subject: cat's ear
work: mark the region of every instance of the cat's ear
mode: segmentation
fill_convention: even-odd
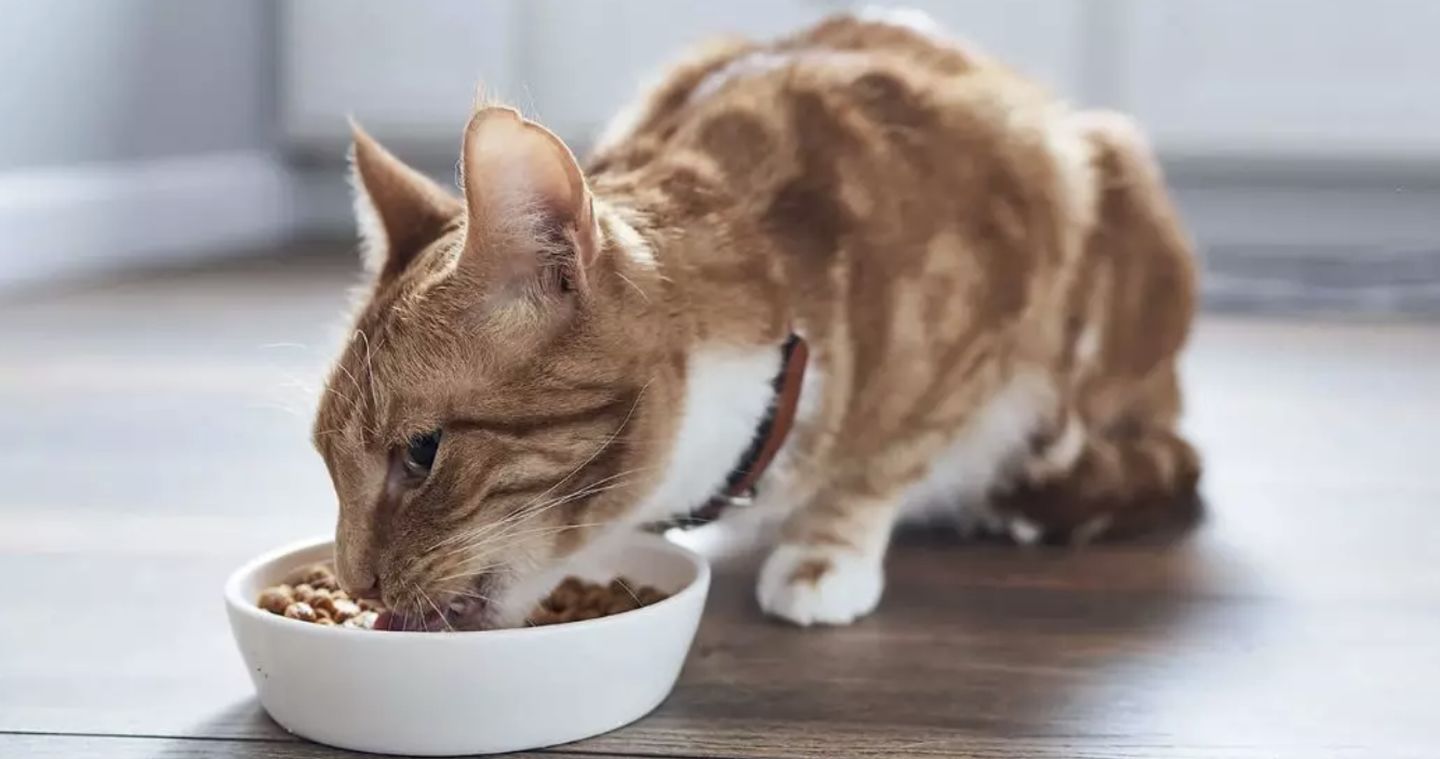
[[[590,191],[571,151],[557,136],[507,107],[487,107],[476,112],[466,129],[462,151],[462,182],[467,209],[467,254],[481,259],[495,278],[512,286],[559,294],[584,289],[587,269],[596,256],[598,234]]]
[[[464,204],[429,178],[401,162],[371,137],[352,119],[352,136],[351,163],[356,215],[362,241],[362,257],[366,270],[383,278],[400,272],[451,223],[464,212]]]

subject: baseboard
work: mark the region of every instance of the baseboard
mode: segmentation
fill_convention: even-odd
[[[1202,259],[1205,307],[1212,311],[1426,317],[1440,316],[1440,224],[1436,223],[1440,191],[1433,180],[1397,174],[1385,180],[1351,176],[1274,178],[1233,176],[1216,179],[1172,172],[1172,185],[1186,223],[1197,239]]]
[[[265,246],[289,237],[294,230],[292,180],[281,157],[259,151],[179,157],[130,163],[0,172],[0,291],[98,276],[128,268],[185,263]]]
[[[1279,314],[1316,314],[1435,319],[1440,316],[1440,247],[1425,249],[1388,249],[1376,246],[1216,246],[1205,250],[1204,303],[1208,311]]]

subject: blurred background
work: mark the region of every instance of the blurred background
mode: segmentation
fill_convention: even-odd
[[[774,36],[850,4],[823,0],[735,0],[719,3],[620,0],[612,2],[418,0],[410,2],[164,0],[0,0],[0,277],[0,293],[12,294],[149,266],[273,251],[275,245],[297,240],[347,240],[351,233],[343,165],[349,113],[406,159],[449,180],[462,128],[478,85],[539,117],[581,152],[609,115],[685,45],[721,33]],[[909,3],[1080,104],[1113,107],[1135,114],[1153,135],[1187,218],[1206,255],[1208,301],[1213,307],[1383,313],[1434,312],[1440,299],[1440,83],[1440,51],[1433,43],[1440,7],[1420,0],[1172,0],[921,0]]]

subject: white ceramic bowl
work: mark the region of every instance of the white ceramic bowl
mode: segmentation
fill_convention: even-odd
[[[269,613],[253,605],[259,592],[299,566],[333,558],[330,539],[311,540],[262,555],[235,572],[226,583],[225,596],[233,633],[264,708],[286,730],[324,744],[361,751],[439,756],[524,750],[573,741],[614,729],[644,716],[665,699],[677,679],[703,610],[710,579],[709,567],[699,555],[652,535],[636,535],[565,570],[595,581],[622,575],[674,595],[645,608],[598,619],[537,628],[453,633],[393,632],[315,626]]]

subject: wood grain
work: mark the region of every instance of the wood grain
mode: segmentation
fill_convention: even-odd
[[[48,759],[55,757],[66,759],[255,759],[315,759],[323,757],[366,757],[375,755],[340,750],[309,743],[289,741],[226,740],[119,736],[86,736],[39,734],[0,734],[0,756],[33,759]],[[527,752],[505,754],[513,759],[535,759],[567,754],[563,749],[556,752],[537,753]],[[636,759],[636,755],[602,754],[617,759]]]
[[[850,628],[802,631],[763,620],[753,603],[754,556],[722,561],[699,638],[675,693],[653,715],[613,733],[559,749],[568,754],[669,757],[1310,757],[1433,756],[1440,743],[1440,576],[1440,476],[1433,439],[1440,419],[1440,326],[1413,324],[1314,324],[1203,319],[1186,367],[1190,429],[1208,460],[1205,490],[1212,515],[1186,539],[1068,551],[964,543],[945,531],[906,531],[889,560],[888,591],[879,613]],[[309,398],[340,333],[345,291],[354,278],[348,262],[316,255],[146,277],[0,306],[0,572],[7,594],[0,612],[0,756],[324,756],[339,753],[294,740],[263,716],[229,637],[218,588],[226,573],[258,550],[332,528],[334,501],[322,466],[307,444]]]

